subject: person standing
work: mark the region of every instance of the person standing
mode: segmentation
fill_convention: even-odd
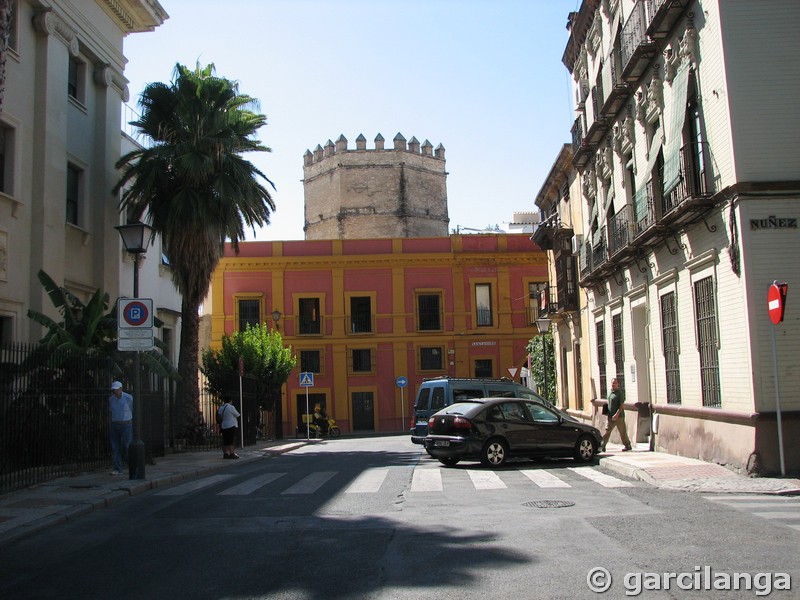
[[[112,393],[108,400],[111,421],[110,432],[110,437],[114,470],[110,474],[115,475],[122,475],[124,464],[128,459],[128,452],[133,436],[132,420],[133,416],[133,396],[123,391],[122,382],[114,381],[111,385]]]
[[[234,406],[226,399],[217,411],[222,436],[223,454],[223,459],[237,459],[241,457],[235,452],[235,445],[236,435],[238,431],[238,419],[241,415]]]
[[[627,432],[624,411],[624,391],[620,388],[618,379],[614,378],[611,383],[612,390],[608,397],[607,405],[608,409],[608,419],[606,431],[602,440],[601,452],[605,451],[606,445],[615,427],[618,429],[622,442],[624,446],[623,451],[630,451],[632,448]]]

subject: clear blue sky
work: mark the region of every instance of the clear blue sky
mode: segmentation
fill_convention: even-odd
[[[125,40],[126,74],[134,108],[146,83],[171,80],[175,64],[215,63],[217,74],[239,82],[241,91],[257,98],[268,122],[259,135],[272,152],[248,156],[275,184],[276,211],[269,226],[248,239],[281,240],[303,239],[303,153],[344,134],[353,149],[357,135],[364,133],[369,149],[380,132],[389,146],[396,133],[446,147],[449,226],[480,228],[511,221],[513,211],[535,211],[533,202],[562,144],[570,141],[570,128],[573,121],[568,72],[560,61],[568,38],[567,15],[579,7],[578,0],[159,0],[171,18],[153,32],[129,35]]]

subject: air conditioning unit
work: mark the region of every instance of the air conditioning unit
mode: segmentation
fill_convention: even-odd
[[[583,235],[577,234],[572,236],[571,241],[571,247],[572,255],[575,256],[579,254],[582,245],[582,241]]]

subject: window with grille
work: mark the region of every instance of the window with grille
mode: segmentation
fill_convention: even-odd
[[[301,298],[299,301],[298,328],[299,334],[321,334],[320,302],[319,298]]]
[[[353,349],[351,352],[351,371],[354,373],[359,373],[372,372],[373,370],[372,349]]]
[[[67,168],[66,210],[66,222],[75,225],[79,225],[80,201],[83,174],[80,168],[68,163]]]
[[[667,403],[680,404],[681,400],[678,335],[676,301],[674,292],[670,292],[661,296],[662,345],[665,364]]]
[[[300,368],[301,372],[306,372],[321,373],[321,352],[318,350],[302,350],[299,352],[300,364]]]
[[[474,363],[474,377],[479,378],[489,378],[493,377],[493,361],[490,359],[476,359]]]
[[[596,340],[599,380],[599,392],[601,398],[605,398],[607,394],[606,354],[605,341],[605,332],[604,321],[596,321]]]
[[[703,405],[709,407],[721,407],[721,395],[719,373],[718,346],[718,339],[713,278],[710,276],[699,280],[694,283],[697,336],[700,359],[701,383]]]
[[[8,140],[12,137],[9,132],[9,129],[0,122],[0,191],[9,195],[10,191],[6,186],[7,176],[7,172],[11,172],[9,161],[9,154],[7,150],[7,146]]]
[[[372,328],[371,298],[368,296],[350,297],[350,309],[351,333],[371,333]]]
[[[443,370],[443,347],[421,347],[419,351],[420,355],[420,370],[426,371]]]
[[[252,327],[260,325],[260,306],[261,304],[260,299],[238,299],[238,331],[246,331],[248,324]]]
[[[491,296],[491,285],[483,283],[475,285],[475,296],[476,312],[477,326],[492,326],[493,322]]]
[[[615,376],[619,383],[620,389],[625,390],[624,355],[624,348],[622,324],[622,314],[617,314],[612,316],[612,325],[613,347],[615,367]]]
[[[427,331],[434,330],[442,330],[441,315],[441,296],[438,294],[419,294],[417,297],[418,325],[418,329]]]

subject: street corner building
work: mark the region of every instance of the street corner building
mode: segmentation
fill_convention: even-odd
[[[800,94],[800,64],[786,58],[800,55],[796,24],[800,22],[800,3],[793,0],[746,2],[713,0],[584,0],[568,20],[569,38],[562,60],[572,79],[574,118],[571,143],[562,148],[536,202],[542,213],[542,225],[532,238],[553,257],[550,281],[554,283],[571,255],[577,262],[579,308],[560,310],[554,333],[559,372],[568,373],[559,389],[559,403],[597,422],[612,379],[617,377],[626,394],[626,413],[631,438],[654,449],[715,462],[753,474],[800,470],[800,372],[794,365],[800,346],[800,311],[792,310],[792,285],[800,280],[800,230],[800,151],[794,126],[800,119],[800,104],[790,100]],[[790,284],[785,319],[773,326],[768,313],[767,295],[773,281]],[[594,402],[581,404],[587,394]]]

